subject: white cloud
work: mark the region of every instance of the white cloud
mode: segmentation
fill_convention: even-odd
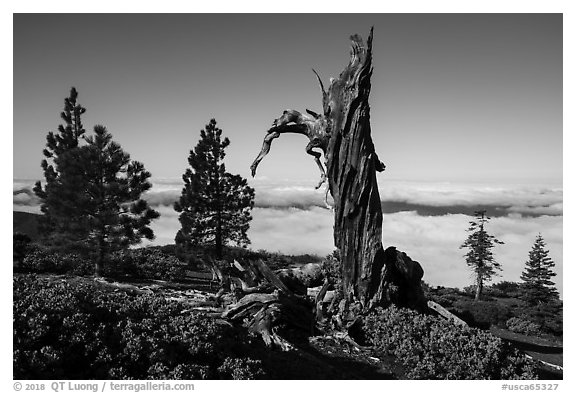
[[[145,193],[142,197],[144,199],[152,206],[156,207],[161,206],[173,206],[174,202],[178,200],[180,196],[180,190],[164,190],[162,191],[149,191]]]
[[[160,245],[173,244],[177,232],[180,227],[180,224],[178,220],[178,213],[170,206],[156,206],[153,208],[160,213],[160,217],[152,222],[151,227],[155,234],[155,238],[152,242],[145,240],[142,242],[142,246],[151,245]]]
[[[450,208],[456,206],[491,206],[499,208],[503,212],[519,213],[527,215],[561,215],[563,210],[563,192],[561,187],[537,185],[495,185],[403,182],[395,181],[381,181],[380,186],[380,195],[383,202],[397,202],[414,205]],[[313,182],[297,182],[288,180],[250,179],[250,185],[256,189],[255,202],[256,207],[277,207],[281,208],[296,207],[304,209],[326,206],[326,199],[332,204],[332,198],[326,195],[326,185],[316,191]],[[183,185],[181,179],[154,179],[152,189],[143,196],[152,206],[172,206],[179,198]],[[30,194],[34,181],[14,180],[13,191],[23,191]],[[14,204],[32,204],[34,201],[25,201],[22,193],[14,196]],[[461,211],[450,211],[456,213]]]
[[[392,181],[388,182],[380,182],[380,193],[382,201],[393,201],[432,206],[450,206],[459,205],[468,206],[479,205],[524,207],[539,207],[555,205],[555,209],[562,208],[563,193],[562,188],[542,185],[513,185],[476,184],[429,183],[405,182]]]
[[[256,208],[252,211],[252,219],[248,235],[252,243],[249,247],[256,250],[263,249],[272,252],[276,251],[291,254],[299,254],[308,253],[317,254],[322,256],[331,253],[333,246],[333,238],[332,234],[333,218],[332,212],[326,209],[316,208],[306,210],[291,208],[284,209]],[[161,206],[156,208],[161,214],[160,218],[154,221],[151,226],[157,238],[152,243],[144,241],[143,245],[152,244],[173,244],[176,233],[180,227],[177,213],[171,207]]]
[[[286,186],[278,187],[261,187],[256,189],[255,200],[255,205],[261,207],[297,207],[301,208],[318,207],[325,207],[326,193],[324,189],[317,190],[312,187],[294,186],[290,187]],[[332,198],[328,195],[328,200],[331,205]]]
[[[325,207],[325,188],[316,190],[312,184],[291,183],[287,181],[265,182],[261,180],[257,181],[251,180],[250,185],[256,189],[255,200],[255,205],[259,207],[277,207],[282,208],[295,207],[305,209],[315,206],[320,207]],[[158,183],[154,182],[152,189],[143,196],[151,205],[156,206],[162,205],[171,206],[177,201],[180,196],[183,185],[182,181],[178,180],[164,180]]]
[[[33,195],[32,195],[28,193],[19,193],[14,195],[13,196],[13,204],[18,205],[25,205],[30,206],[39,204],[39,199]]]
[[[40,205],[31,205],[33,206],[27,205],[13,204],[13,211],[19,211],[37,214],[41,214],[41,212]]]
[[[252,242],[251,249],[262,249],[290,254],[298,254],[309,253],[324,256],[332,252],[333,248],[333,212],[322,208],[314,207],[308,210],[304,210],[291,208],[287,209],[257,208],[253,209],[253,220],[248,234]]]
[[[519,185],[465,184],[382,181],[379,188],[381,200],[385,202],[401,202],[410,204],[437,207],[470,206],[484,205],[498,207],[506,207],[508,211],[534,215],[543,214],[561,215],[563,207],[563,193],[562,188],[545,185]],[[283,207],[292,206],[296,207],[325,206],[325,186],[315,191],[313,184],[289,184],[279,181],[270,183],[255,183],[256,193],[256,205],[264,207]],[[330,195],[327,200],[332,203]]]
[[[13,190],[16,191],[24,189],[29,189],[31,190],[35,184],[36,181],[32,180],[20,179],[13,179]]]

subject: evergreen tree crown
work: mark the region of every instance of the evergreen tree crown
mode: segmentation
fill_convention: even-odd
[[[247,236],[254,196],[254,191],[241,176],[228,173],[224,164],[225,150],[231,142],[227,137],[222,138],[222,130],[218,128],[215,118],[211,120],[200,133],[200,138],[196,146],[191,150],[188,159],[189,166],[183,175],[184,186],[180,198],[174,205],[175,210],[180,213],[179,218],[181,227],[176,236],[176,243],[184,248],[189,248],[200,244],[211,245],[215,250],[217,256],[221,255],[223,246],[228,243],[240,246],[246,246],[250,242]]]

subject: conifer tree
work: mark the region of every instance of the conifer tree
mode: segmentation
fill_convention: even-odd
[[[216,119],[211,119],[209,124],[200,132],[200,140],[188,157],[189,166],[183,176],[184,186],[179,200],[174,205],[175,210],[180,213],[179,218],[181,227],[176,236],[175,242],[181,249],[190,250],[192,246],[207,245],[212,249],[217,258],[222,258],[223,246],[230,243],[239,246],[245,246],[250,243],[247,234],[251,217],[251,212],[254,202],[254,189],[247,185],[247,180],[238,175],[233,175],[227,172],[223,160],[225,156],[225,148],[229,146],[230,142],[228,138],[222,139],[222,130],[217,127]]]
[[[467,265],[474,271],[476,284],[475,301],[480,300],[483,290],[484,283],[497,274],[497,270],[501,270],[501,266],[494,258],[492,251],[494,244],[504,244],[503,242],[488,234],[485,227],[490,219],[486,214],[485,210],[475,212],[475,220],[469,222],[470,226],[467,231],[471,233],[466,240],[459,248],[468,248],[468,252],[465,256]]]
[[[109,253],[139,243],[142,238],[153,240],[154,234],[149,226],[152,220],[159,217],[159,213],[148,206],[147,202],[140,198],[142,194],[151,188],[151,184],[148,180],[151,175],[139,161],[131,161],[129,154],[123,151],[120,145],[112,141],[112,135],[100,124],[94,127],[94,135],[86,138],[86,145],[81,148],[77,159],[80,164],[80,175],[84,190],[83,196],[77,200],[77,206],[83,211],[83,221],[89,230],[88,242],[94,255],[96,275],[101,275],[105,261]]]
[[[72,86],[69,97],[65,99],[64,109],[60,115],[65,124],[59,125],[57,132],[48,132],[46,147],[43,151],[44,158],[41,163],[45,179],[45,186],[39,180],[34,187],[34,192],[42,201],[41,210],[44,214],[40,220],[40,229],[43,235],[51,240],[53,244],[66,243],[72,243],[76,240],[81,239],[85,236],[79,224],[80,213],[74,201],[81,187],[71,186],[63,183],[63,173],[77,164],[70,157],[78,154],[79,144],[85,132],[82,122],[81,117],[87,110],[78,103],[78,91]]]
[[[557,274],[551,269],[556,265],[548,255],[549,251],[545,248],[546,244],[541,234],[538,234],[533,245],[532,249],[529,253],[529,258],[526,264],[525,270],[521,273],[521,279],[524,281],[523,290],[525,300],[531,304],[546,303],[554,300],[558,300],[559,295],[551,278]]]
[[[65,107],[61,115],[66,125],[60,125],[57,133],[50,132],[47,137],[47,143],[44,153],[45,158],[41,163],[46,181],[45,187],[38,181],[33,191],[42,199],[41,207],[43,214],[41,227],[45,235],[56,248],[78,252],[87,252],[94,258],[96,275],[101,275],[106,256],[111,252],[140,242],[142,238],[153,239],[154,235],[149,226],[152,220],[159,216],[158,212],[150,208],[145,200],[141,199],[141,194],[151,188],[150,173],[145,170],[142,163],[130,160],[130,156],[116,143],[112,141],[112,136],[102,125],[94,126],[94,136],[84,137],[85,131],[81,121],[81,116],[86,110],[77,103],[78,92],[73,87],[69,96],[65,101]]]

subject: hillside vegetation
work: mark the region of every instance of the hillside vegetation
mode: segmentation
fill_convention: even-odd
[[[173,292],[156,291],[145,294],[122,290],[92,279],[93,268],[81,255],[65,254],[35,244],[29,245],[14,280],[14,378],[111,379],[230,379],[374,379],[534,379],[538,377],[537,365],[508,343],[483,330],[493,325],[530,333],[534,328],[540,336],[561,338],[561,314],[529,312],[519,299],[512,297],[509,288],[492,287],[492,297],[479,303],[473,302],[471,293],[449,288],[427,288],[427,296],[466,319],[471,328],[457,327],[434,315],[421,315],[409,310],[393,308],[378,311],[367,316],[353,337],[364,346],[355,346],[327,330],[305,337],[293,337],[293,342],[298,351],[285,353],[265,348],[260,338],[249,333],[244,327],[231,325],[206,313],[190,310],[186,305],[173,299]],[[106,270],[109,280],[136,283],[144,287],[152,280],[156,283],[178,283],[184,288],[199,288],[198,283],[185,278],[190,267],[177,259],[173,245],[121,251],[114,254]],[[264,260],[275,269],[323,260],[313,256],[292,256],[230,248],[226,255],[229,260],[251,258]],[[324,265],[330,266],[335,262],[331,256]]]

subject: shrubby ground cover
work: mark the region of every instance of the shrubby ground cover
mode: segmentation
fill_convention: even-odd
[[[473,290],[469,288],[462,290],[441,287],[427,288],[426,296],[444,307],[461,318],[471,326],[483,329],[487,329],[493,326],[510,330],[514,332],[532,336],[536,336],[556,341],[561,340],[563,335],[563,302],[558,300],[532,305],[523,300],[523,284],[508,282],[501,282],[485,288],[485,296],[483,300],[477,301],[473,300]]]
[[[478,329],[460,326],[434,316],[420,314],[414,311],[392,306],[386,309],[380,309],[365,318],[363,330],[368,342],[387,354],[395,356],[404,366],[406,377],[410,379],[537,379],[533,363],[513,347],[487,332]]]
[[[297,355],[281,354],[264,348],[260,339],[252,336],[244,329],[231,326],[201,314],[188,312],[178,303],[165,300],[162,295],[130,295],[123,292],[114,292],[96,282],[77,276],[94,274],[90,261],[80,255],[65,253],[34,245],[29,247],[22,262],[22,269],[29,272],[67,274],[59,277],[21,274],[14,277],[14,378],[38,379],[182,379],[325,378],[339,378],[321,364],[299,361]],[[364,334],[374,347],[375,355],[381,352],[398,360],[406,372],[399,377],[413,379],[497,379],[536,378],[534,367],[522,354],[489,333],[475,328],[462,328],[435,317],[393,307],[365,317]],[[539,335],[543,332],[562,332],[562,303],[527,307],[517,296],[519,285],[508,283],[486,288],[486,299],[475,303],[470,293],[451,288],[426,288],[427,296],[453,311],[476,327],[500,326],[521,334]],[[185,267],[170,248],[153,247],[115,252],[105,270],[109,276],[174,280],[182,277]],[[237,249],[227,259],[252,258],[268,260],[281,267],[310,260],[305,256],[301,258]],[[323,271],[337,283],[337,254],[324,260]],[[292,366],[288,373],[285,364],[287,359]]]
[[[122,250],[111,253],[104,267],[105,276],[116,278],[156,279],[170,281],[177,281],[183,277],[187,269],[203,271],[209,271],[209,267],[205,263],[201,247],[197,251],[198,256],[187,264],[178,257],[178,252],[174,246],[157,246]],[[89,256],[81,252],[72,252],[49,247],[36,243],[22,245],[14,251],[18,253],[19,262],[17,270],[21,272],[67,274],[83,276],[90,276],[94,274],[94,265]],[[286,255],[278,253],[273,253],[262,250],[254,251],[237,247],[229,247],[221,262],[229,264],[236,260],[264,260],[269,267],[273,270],[295,266],[312,262],[319,263],[324,260],[320,257],[308,254],[300,255]]]
[[[125,277],[141,279],[155,279],[173,281],[182,277],[185,273],[185,266],[174,256],[157,247],[122,250],[112,253],[104,267],[104,272],[107,277],[121,278]],[[80,253],[65,252],[34,244],[28,250],[21,263],[20,270],[33,273],[44,273],[67,274],[83,276],[94,275],[94,263],[87,256]]]
[[[187,313],[179,303],[170,302],[157,295],[132,296],[122,292],[105,291],[96,284],[85,281],[71,282],[67,280],[49,281],[33,275],[22,275],[14,278],[13,330],[14,338],[13,375],[15,379],[248,379],[261,377],[263,373],[261,361],[244,356],[250,339],[246,333],[223,324],[201,314]]]

